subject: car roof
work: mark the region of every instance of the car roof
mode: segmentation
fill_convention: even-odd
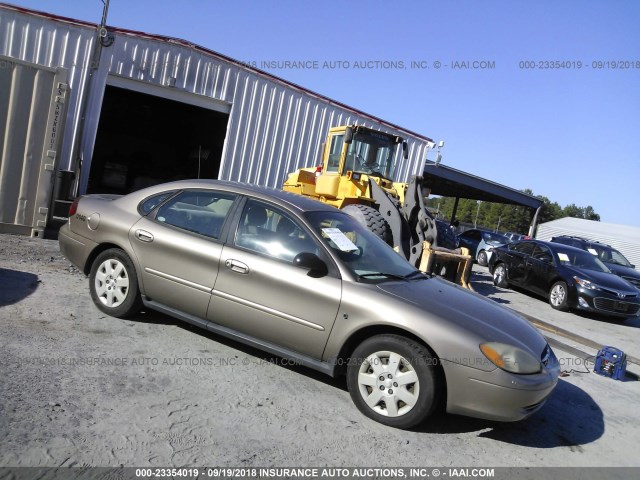
[[[513,245],[521,243],[533,243],[543,245],[549,247],[553,251],[561,250],[564,251],[570,251],[585,252],[585,250],[583,249],[559,243],[534,239],[525,239],[527,240],[522,240],[515,242],[509,245]]]
[[[588,245],[596,245],[613,249],[612,246],[602,242],[584,237],[572,235],[560,235],[552,237],[551,242],[555,239],[564,238],[571,239],[583,242]]]
[[[257,198],[274,202],[298,211],[299,213],[311,211],[328,211],[339,210],[328,204],[300,195],[275,188],[257,185],[248,183],[208,179],[190,179],[164,183],[145,188],[124,196],[131,200],[138,202],[147,197],[166,191],[188,189],[215,189],[238,194],[250,196]]]

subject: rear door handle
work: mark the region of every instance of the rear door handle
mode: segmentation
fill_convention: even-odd
[[[144,230],[136,230],[135,235],[138,239],[144,242],[151,242],[154,240],[154,236],[151,233]]]
[[[231,259],[229,259],[225,261],[225,266],[231,270],[238,273],[245,274],[249,273],[249,267],[245,264],[239,261]]]

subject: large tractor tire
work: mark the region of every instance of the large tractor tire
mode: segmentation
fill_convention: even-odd
[[[350,204],[341,209],[346,213],[356,219],[360,223],[387,243],[391,245],[392,239],[392,234],[389,225],[380,212],[371,206],[359,204]]]

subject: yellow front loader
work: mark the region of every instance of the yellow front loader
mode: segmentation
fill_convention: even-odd
[[[425,241],[435,247],[437,239],[436,222],[424,206],[421,186],[422,177],[416,176],[408,183],[393,182],[397,157],[407,158],[407,145],[403,138],[361,126],[342,126],[331,128],[322,151],[322,166],[305,168],[290,174],[283,185],[283,189],[334,205],[353,216],[392,246],[414,265],[420,266]]]
[[[473,289],[469,283],[472,259],[465,250],[460,253],[437,247],[437,231],[435,221],[424,205],[422,190],[422,176],[414,176],[409,183],[393,182],[397,157],[407,158],[407,145],[403,138],[361,126],[341,126],[331,128],[322,150],[322,164],[316,167],[304,168],[289,174],[283,186],[284,190],[314,198],[342,209],[383,239],[415,266],[428,273],[439,272],[446,266],[447,278],[467,288]]]

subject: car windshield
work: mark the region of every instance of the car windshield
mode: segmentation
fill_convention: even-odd
[[[483,237],[485,242],[491,244],[505,244],[509,243],[509,239],[505,236],[501,234],[494,233],[488,232],[483,232]]]
[[[612,248],[601,245],[595,244],[590,244],[587,249],[591,253],[597,256],[597,258],[604,262],[615,264],[627,267],[631,267],[631,263],[618,251]]]
[[[586,251],[574,249],[560,249],[556,248],[555,253],[559,262],[563,265],[571,266],[579,268],[601,272],[605,272],[610,273],[610,270],[605,265],[605,264],[592,254]]]
[[[394,154],[396,145],[393,139],[382,133],[370,132],[358,132],[353,136],[353,141],[349,144],[346,157],[344,170],[380,176],[384,177],[388,179],[393,179],[395,167]]]
[[[323,212],[307,212],[306,216],[316,232],[333,251],[343,264],[363,282],[376,283],[396,279],[428,278],[392,249],[382,240],[359,223],[353,217],[341,212],[321,211]]]

